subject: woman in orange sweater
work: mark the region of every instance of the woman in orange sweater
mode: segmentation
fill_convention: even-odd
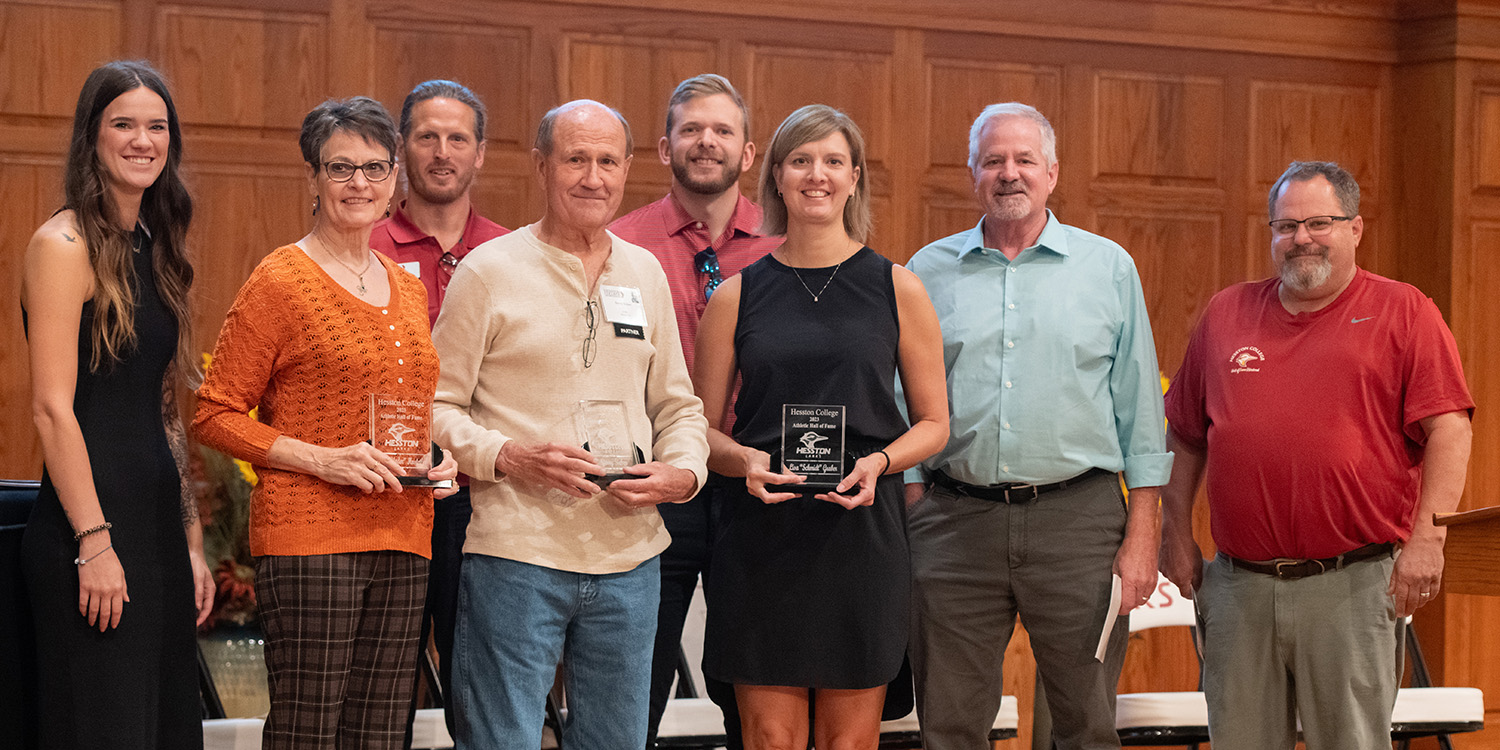
[[[369,247],[370,234],[393,197],[397,134],[382,105],[364,96],[321,104],[305,117],[299,142],[309,169],[315,224],[309,235],[266,256],[242,288],[221,330],[211,367],[201,388],[195,426],[200,440],[256,465],[260,478],[251,500],[250,543],[257,560],[256,592],[265,633],[271,705],[262,742],[266,748],[401,747],[413,683],[430,550],[433,500],[455,490],[402,487],[399,462],[371,445],[371,404],[378,399],[431,407],[439,365],[428,335],[426,292],[421,282]],[[455,478],[457,464],[447,455],[427,476],[434,481]]]

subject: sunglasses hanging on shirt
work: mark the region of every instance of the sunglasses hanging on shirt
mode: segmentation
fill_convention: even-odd
[[[705,283],[703,293],[706,300],[710,299],[713,293],[723,282],[719,261],[715,250],[710,246],[695,255],[695,269],[697,273],[706,275],[707,279]]]

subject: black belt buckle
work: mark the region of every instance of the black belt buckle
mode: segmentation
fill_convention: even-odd
[[[1273,562],[1274,574],[1278,579],[1287,580],[1297,580],[1326,572],[1327,568],[1320,559],[1307,559],[1305,560],[1282,560]],[[1313,571],[1307,567],[1316,564],[1319,570]]]
[[[1006,504],[1017,504],[1030,502],[1036,500],[1039,496],[1040,492],[1038,486],[1034,484],[1028,484],[1024,485],[1011,485],[1006,487],[1001,491]],[[1012,496],[1012,492],[1016,492],[1017,496]]]

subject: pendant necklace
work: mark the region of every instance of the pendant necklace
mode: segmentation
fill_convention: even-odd
[[[351,266],[345,263],[333,253],[323,241],[319,238],[319,243],[327,254],[337,263],[356,276],[358,281],[358,285],[356,291],[358,295],[362,296],[366,294],[366,288],[363,277],[370,267],[372,261],[370,253],[366,249],[365,258],[365,264],[363,268],[357,271]]]
[[[828,278],[818,292],[814,293],[803,278],[797,268],[788,264],[801,284],[810,296],[815,304],[819,302],[821,296],[825,293],[844,262],[850,259],[847,257],[834,266],[833,270]]]
[[[814,303],[818,303],[822,295],[828,288],[841,266],[843,261],[841,261],[834,267],[833,271],[818,292],[814,293],[807,284],[796,267],[791,267],[799,281],[811,297]]]

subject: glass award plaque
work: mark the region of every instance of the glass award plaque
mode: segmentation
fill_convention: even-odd
[[[441,451],[431,440],[431,403],[426,401],[382,394],[371,394],[369,398],[370,444],[395,460],[407,474],[397,478],[403,486],[446,488],[452,486],[452,480],[431,480],[427,478],[428,471],[441,460]]]
[[[846,474],[845,429],[845,407],[841,405],[784,404],[783,410],[781,449],[779,455],[780,470],[802,475],[806,479],[803,484],[767,485],[767,489],[773,492],[788,492],[815,493],[832,492]],[[773,469],[777,457],[773,456]]]
[[[622,400],[580,400],[575,415],[576,428],[583,448],[591,454],[596,463],[604,469],[604,475],[584,475],[601,488],[616,480],[633,476],[625,473],[625,468],[644,461],[644,454],[631,441],[626,407]]]

